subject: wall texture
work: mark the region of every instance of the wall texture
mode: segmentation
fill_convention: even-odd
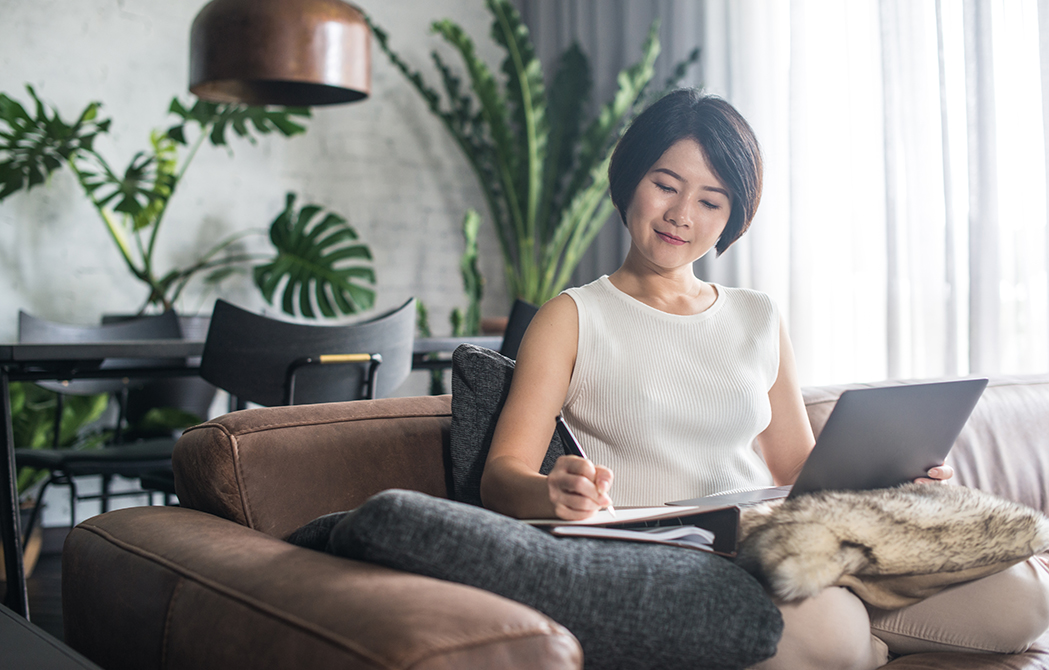
[[[464,211],[471,206],[487,215],[468,165],[417,94],[373,42],[373,92],[364,103],[315,109],[306,134],[292,139],[265,138],[256,145],[234,139],[230,151],[204,145],[172,200],[159,241],[161,268],[186,265],[221,236],[240,229],[265,228],[282,208],[287,190],[300,194],[299,204],[315,202],[347,217],[373,251],[378,279],[376,310],[392,307],[415,295],[428,305],[435,334],[447,334],[449,310],[466,304],[457,265],[463,244],[459,228]],[[26,104],[30,99],[23,86],[28,82],[69,121],[91,100],[102,101],[104,115],[113,119],[112,132],[97,145],[113,166],[123,170],[135,152],[147,148],[151,129],[172,125],[166,108],[174,95],[188,103],[188,28],[205,0],[0,0],[0,90]],[[96,323],[101,313],[135,311],[145,300],[144,286],[132,279],[97,216],[79,190],[67,169],[45,186],[0,202],[0,341],[14,341],[19,308],[49,319],[79,323]],[[430,21],[446,17],[456,20],[476,39],[480,53],[493,64],[499,51],[488,39],[490,17],[479,0],[364,0],[359,4],[389,33],[394,49],[437,82],[428,52],[443,45],[428,32]],[[178,306],[186,313],[207,312],[217,295],[251,309],[271,312],[247,277],[237,277],[212,294],[197,283]],[[505,314],[508,304],[503,287],[501,258],[491,228],[483,226],[481,267],[488,280],[484,305],[487,315]],[[452,63],[458,58],[442,49]]]

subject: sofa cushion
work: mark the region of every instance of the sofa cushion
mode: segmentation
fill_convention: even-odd
[[[496,424],[509,390],[515,362],[492,350],[469,344],[462,344],[452,354],[452,419],[450,431],[450,454],[453,488],[451,494],[452,499],[478,506],[482,505],[480,490],[481,477]],[[553,467],[558,457],[565,454],[559,438],[554,434],[539,472],[546,475]]]
[[[783,626],[779,612],[755,579],[727,559],[692,549],[616,541],[555,537],[523,522],[477,507],[403,490],[388,490],[377,495],[353,512],[347,513],[331,531],[327,548],[333,554],[480,588],[530,606],[568,628],[581,643],[587,670],[607,668],[712,669],[744,668],[773,655]]]

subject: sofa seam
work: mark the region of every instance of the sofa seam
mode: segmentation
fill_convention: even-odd
[[[185,583],[185,578],[180,575],[178,582],[175,587],[169,600],[165,620],[162,638],[160,666],[162,670],[167,667],[168,646],[170,627],[174,609],[174,605]]]
[[[249,502],[245,499],[244,491],[246,490],[244,485],[241,460],[239,453],[239,447],[237,436],[225,426],[219,423],[207,422],[189,428],[184,432],[199,431],[206,429],[217,429],[222,433],[229,446],[234,469],[234,475],[240,502],[241,511],[244,516],[245,521],[244,525],[255,530]]]
[[[95,534],[104,540],[128,552],[150,560],[180,576],[181,583],[190,580],[224,595],[245,606],[269,617],[280,620],[306,633],[322,639],[329,643],[347,650],[379,668],[391,668],[389,663],[344,638],[336,636],[320,627],[293,614],[279,610],[268,604],[199,574],[164,557],[118,539],[107,531],[91,524],[88,520],[77,527]]]
[[[357,417],[341,417],[324,420],[317,420],[308,422],[294,421],[265,424],[259,424],[249,429],[244,429],[234,432],[224,425],[210,422],[192,427],[198,429],[213,427],[219,428],[231,436],[236,435],[245,435],[285,428],[306,427],[344,423],[354,423],[362,421],[398,419],[439,418],[451,418],[451,411],[437,414],[425,413],[417,413],[409,414],[394,412],[384,415],[377,415]]]
[[[1027,387],[1034,386],[1042,386],[1049,385],[1049,379],[1045,380],[1032,380],[1026,381],[1022,380],[1012,381],[1003,380],[997,381],[992,380],[988,385],[989,388],[1003,388],[1019,386],[1023,386]],[[805,402],[805,406],[809,407],[837,402],[841,394],[828,398],[820,398]],[[874,389],[880,387],[870,387]]]
[[[428,660],[446,654],[476,648],[507,639],[522,640],[534,637],[549,637],[553,635],[560,637],[566,636],[566,632],[547,622],[543,622],[540,626],[524,626],[516,625],[507,627],[498,632],[490,633],[482,637],[456,640],[443,647],[425,652],[420,652],[414,659],[408,660],[401,666],[404,670],[408,670]]]
[[[245,525],[251,529],[255,529],[254,521],[250,503],[247,496],[247,490],[245,485],[241,459],[239,452],[239,444],[237,436],[227,431],[227,437],[229,442],[234,469],[234,473],[242,511],[245,519]]]

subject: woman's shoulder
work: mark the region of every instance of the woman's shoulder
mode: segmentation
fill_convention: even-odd
[[[778,308],[774,300],[769,294],[755,289],[739,287],[729,287],[716,285],[718,290],[723,294],[727,304],[738,310],[742,310],[751,315],[772,317],[778,314]]]
[[[542,305],[529,324],[529,330],[545,333],[556,333],[558,337],[562,337],[569,332],[574,332],[578,327],[578,308],[576,303],[567,293],[563,292]]]
[[[602,275],[601,277],[581,286],[565,288],[557,297],[570,296],[574,299],[584,299],[595,295],[608,293],[611,285],[608,275]]]

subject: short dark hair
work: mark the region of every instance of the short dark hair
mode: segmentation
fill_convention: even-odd
[[[731,197],[731,212],[724,231],[716,244],[717,254],[721,254],[747,230],[756,212],[761,197],[763,165],[760,148],[752,129],[739,112],[726,101],[716,96],[704,95],[697,89],[683,88],[670,92],[638,115],[620,140],[613,153],[609,168],[609,183],[612,200],[622,219],[626,224],[626,212],[637,186],[654,163],[675,143],[686,138],[694,139],[701,147],[712,170],[728,189]]]

